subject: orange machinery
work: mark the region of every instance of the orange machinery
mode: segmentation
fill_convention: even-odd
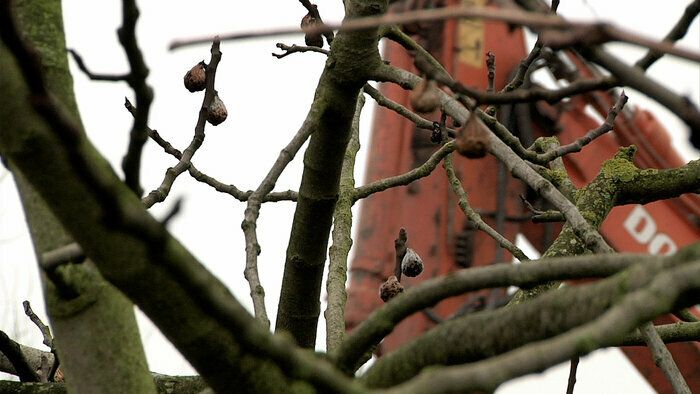
[[[420,277],[403,279],[406,286],[468,266],[479,266],[512,259],[491,238],[472,229],[459,209],[442,168],[438,167],[431,175],[408,186],[388,190],[363,200],[350,277],[347,323],[349,331],[382,303],[377,294],[379,286],[394,270],[393,242],[400,227],[407,228],[410,246],[421,254],[427,268]],[[496,55],[496,89],[503,87],[526,53],[523,32],[498,22],[462,20],[414,26],[415,38],[442,63],[455,78],[470,86],[485,90],[487,82],[486,52],[491,51]],[[668,254],[700,238],[700,199],[694,194],[643,205],[615,207],[601,227],[602,236],[618,251]],[[509,176],[493,156],[475,161],[456,157],[455,166],[472,205],[492,227],[511,240],[520,232],[540,251],[544,251],[561,227],[557,224],[532,224],[519,196],[529,194],[526,186]],[[599,138],[580,152],[566,156],[565,163],[573,182],[578,186],[585,185],[596,176],[604,160],[612,157],[620,146],[634,144],[639,148],[635,163],[642,168],[669,168],[685,164],[671,145],[668,133],[651,113],[629,106],[616,120],[614,131]],[[596,92],[574,98],[564,104],[553,106],[542,103],[506,106],[500,109],[501,121],[518,133],[526,147],[536,136],[556,134],[564,145],[601,124],[591,114],[596,113],[604,118],[616,99],[615,93]],[[437,148],[430,140],[430,133],[416,128],[412,123],[383,108],[378,108],[375,117],[366,176],[369,182],[403,173],[423,163]],[[381,344],[377,352],[389,352],[450,316],[496,305],[505,299],[505,290],[491,290],[452,298],[405,320]],[[700,391],[700,347],[694,342],[674,344],[669,346],[690,387]],[[626,347],[623,351],[658,392],[672,392],[670,386],[645,347]],[[387,43],[384,56],[396,66],[415,71],[412,58],[397,44]],[[580,76],[591,76],[596,71],[573,55],[561,62]],[[408,93],[395,85],[383,85],[382,92],[393,100],[410,108]],[[421,7],[452,5],[461,1],[428,1],[398,2],[399,8],[409,3]],[[465,1],[475,6],[491,6],[484,0]],[[664,317],[656,323],[669,323],[673,317]],[[427,119],[440,119],[440,113],[433,113]]]

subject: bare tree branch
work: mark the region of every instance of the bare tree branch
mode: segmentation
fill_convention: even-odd
[[[41,321],[41,320],[33,311],[29,302],[25,300],[23,304],[25,314],[29,317],[32,322],[38,327],[42,334],[43,340],[43,344],[50,348],[50,349],[54,349],[53,340],[49,327]]]
[[[94,81],[109,81],[113,82],[118,81],[125,81],[129,78],[130,74],[100,74],[94,73],[89,70],[85,64],[83,59],[78,52],[73,49],[67,49],[67,50],[74,60],[79,69],[90,79]]]
[[[190,161],[189,167],[187,169],[190,175],[196,180],[208,185],[219,192],[228,194],[240,201],[245,202],[253,192],[252,190],[242,191],[233,184],[226,184],[202,172]],[[155,130],[147,127],[147,132],[150,138],[154,140],[164,151],[179,160],[182,159],[182,152],[175,148],[167,141]],[[297,195],[296,191],[289,190],[282,192],[272,192],[266,195],[262,202],[296,201]],[[135,114],[135,108],[127,98],[125,104],[126,109],[133,115]]]
[[[577,370],[579,364],[580,358],[578,357],[574,357],[570,362],[570,369],[568,381],[567,385],[566,394],[573,394],[574,392],[574,387],[576,382],[576,378]]]
[[[277,43],[276,47],[284,51],[282,54],[278,54],[272,53],[272,56],[276,57],[277,59],[281,59],[287,56],[295,53],[314,52],[323,54],[328,55],[329,51],[322,48],[311,46],[300,46],[295,44],[290,46],[286,45],[282,43]]]
[[[181,156],[177,165],[168,169],[164,178],[159,187],[151,192],[141,200],[148,209],[156,203],[164,201],[168,195],[173,184],[179,175],[190,167],[190,161],[203,142],[205,137],[204,129],[205,129],[209,108],[217,93],[215,89],[215,77],[218,64],[221,58],[221,53],[219,49],[220,44],[218,40],[214,40],[211,49],[211,59],[207,67],[206,78],[206,88],[205,93],[192,140]],[[145,123],[143,129],[145,133],[148,126]]]
[[[449,183],[453,191],[459,199],[458,204],[470,222],[478,229],[483,231],[497,242],[499,246],[505,248],[514,255],[520,261],[531,260],[523,251],[510,241],[495,230],[482,220],[480,215],[470,207],[467,194],[464,190],[454,170],[451,154],[445,157],[443,165],[446,171]]]
[[[125,183],[140,197],[143,192],[140,182],[140,166],[142,149],[148,138],[146,130],[150,106],[153,99],[153,90],[146,82],[149,71],[138,45],[135,31],[139,12],[135,0],[122,0],[122,26],[117,30],[119,39],[125,51],[131,69],[127,81],[135,93],[138,110],[134,118],[134,122],[130,134],[130,138],[127,152],[122,161],[122,166],[125,176]]]
[[[360,96],[352,125],[352,132],[345,155],[341,173],[339,196],[333,216],[332,244],[329,249],[329,266],[326,284],[327,298],[327,305],[324,315],[326,322],[326,348],[329,353],[334,351],[346,337],[345,310],[347,296],[346,290],[348,259],[349,254],[352,244],[352,213],[351,209],[354,203],[353,195],[354,187],[354,172],[356,155],[360,148],[359,134],[360,130],[359,124],[361,112],[365,102],[364,96]]]
[[[431,174],[432,172],[442,160],[446,156],[455,149],[454,142],[448,142],[438,150],[424,163],[420,166],[402,174],[389,178],[378,180],[369,184],[356,188],[353,197],[355,201],[365,198],[375,193],[383,191],[394,187],[407,185],[415,181]]]
[[[561,194],[553,185],[534,170],[494,134],[490,134],[491,152],[503,162],[511,173],[522,180],[550,202],[564,214],[576,234],[588,249],[598,252],[608,252],[613,250],[597,231],[581,215],[571,201]],[[420,82],[421,78],[407,71],[390,66],[384,66],[375,75],[375,80],[395,82],[403,87],[414,87]],[[444,92],[440,91],[442,99],[442,106],[447,113],[457,120],[464,124],[470,115],[467,109],[459,102]],[[494,119],[481,111],[477,110],[477,115],[487,124],[499,123]]]
[[[700,0],[694,0],[685,9],[684,13],[668,34],[664,38],[664,42],[672,43],[684,37],[693,21],[700,12]],[[655,52],[650,50],[646,55],[635,62],[635,67],[646,70],[655,62],[662,57],[662,53]]]
[[[647,344],[653,355],[655,364],[662,370],[671,384],[675,393],[690,394],[691,392],[688,386],[674,361],[670,352],[655,329],[652,322],[645,322],[639,329],[642,336]]]
[[[672,45],[646,38],[636,33],[630,33],[612,25],[600,23],[594,24],[568,22],[556,16],[531,13],[510,9],[500,9],[456,6],[421,10],[390,14],[374,17],[359,18],[346,21],[341,24],[320,24],[316,27],[303,30],[296,28],[284,28],[253,32],[232,33],[219,35],[223,41],[304,33],[324,33],[336,30],[348,32],[373,28],[384,25],[399,25],[412,22],[422,22],[462,18],[476,18],[506,22],[513,25],[527,26],[537,30],[551,29],[565,31],[589,29],[587,30],[605,31],[605,42],[612,41],[619,41],[644,47],[650,48],[657,52],[666,53],[696,61],[700,61],[700,54],[676,48]],[[212,41],[210,36],[198,38],[173,41],[170,46],[171,50],[187,46],[200,44]]]
[[[22,352],[19,344],[11,339],[9,337],[5,332],[0,331],[0,356],[4,355],[10,362],[15,372],[22,382],[39,382],[40,378],[34,369],[29,364]]]
[[[367,84],[363,88],[364,92],[374,99],[378,105],[389,109],[395,112],[412,122],[418,127],[427,130],[435,130],[435,122],[432,122],[424,118],[400,104],[389,99],[378,90],[374,88],[371,85]],[[456,134],[456,130],[446,127],[447,134],[451,137],[454,138]]]
[[[559,279],[567,279],[601,277],[612,275],[637,263],[642,264],[657,260],[658,257],[641,255],[621,254],[615,255],[611,254],[552,258],[539,260],[537,264],[499,264],[460,270],[449,276],[439,277],[427,280],[411,288],[376,310],[355,329],[334,355],[337,364],[342,368],[351,368],[364,352],[392,331],[394,326],[410,315],[420,310],[434,305],[444,299],[471,291],[487,288],[509,286],[527,287],[534,284]]]
[[[631,292],[600,316],[594,320],[553,338],[537,342],[479,362],[455,366],[427,369],[405,383],[393,387],[383,393],[436,393],[460,391],[492,391],[502,383],[515,377],[538,371],[576,356],[584,355],[598,348],[615,345],[626,334],[641,324],[669,311],[677,304],[694,303],[690,300],[681,298],[685,292],[700,289],[700,262],[692,260],[670,270],[658,273],[648,285]]]

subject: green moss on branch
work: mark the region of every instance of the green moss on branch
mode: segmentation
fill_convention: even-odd
[[[382,64],[378,50],[378,28],[353,32],[340,32],[333,41],[331,50],[319,82],[309,116],[314,129],[304,159],[304,168],[286,258],[283,280],[278,309],[276,331],[288,331],[300,346],[311,348],[315,345],[317,324],[320,311],[320,289],[332,217],[339,192],[339,181],[343,159],[350,136],[353,117],[361,88]],[[365,0],[347,0],[345,4],[346,18],[371,15],[386,12],[387,1]]]

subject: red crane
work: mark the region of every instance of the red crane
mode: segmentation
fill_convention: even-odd
[[[379,285],[394,273],[393,241],[400,226],[408,230],[411,247],[419,251],[426,262],[426,271],[419,278],[404,278],[406,286],[465,267],[486,265],[511,259],[511,255],[498,247],[493,239],[473,229],[460,211],[442,169],[438,168],[431,175],[405,187],[391,189],[368,198],[362,203],[351,273],[346,317],[349,331],[383,303],[377,295]],[[486,51],[493,51],[497,58],[496,89],[503,88],[526,53],[523,31],[498,22],[474,20],[450,21],[405,27],[458,80],[472,87],[487,89]],[[614,208],[599,230],[617,251],[668,254],[700,238],[700,198],[695,194],[643,205],[628,205]],[[511,240],[520,232],[540,251],[544,251],[561,227],[557,224],[532,224],[519,196],[528,194],[527,186],[510,177],[495,158],[487,156],[477,162],[456,158],[455,167],[473,206],[490,225]],[[578,153],[567,155],[564,161],[573,182],[579,187],[589,183],[597,174],[604,160],[612,157],[620,146],[637,145],[636,165],[642,168],[668,168],[685,164],[671,145],[668,133],[651,113],[640,109],[626,109],[616,119],[613,131],[601,137]],[[538,136],[556,135],[562,144],[570,143],[601,123],[591,115],[591,110],[604,118],[617,97],[611,92],[594,92],[574,97],[564,104],[550,105],[543,103],[510,105],[500,109],[501,121],[518,134],[526,147]],[[403,173],[423,163],[437,148],[430,140],[430,134],[389,110],[378,108],[374,122],[366,180],[370,182]],[[505,297],[505,290],[494,290],[448,299],[403,321],[380,345],[378,353],[389,352],[452,315],[499,304]],[[696,341],[668,345],[691,389],[700,391],[700,348]],[[554,78],[560,80],[594,76],[597,71],[573,53],[564,56],[551,54],[546,62]],[[645,347],[624,347],[623,351],[658,392],[672,392],[671,387]],[[389,42],[385,49],[385,58],[396,66],[415,71],[412,57],[399,45]],[[424,8],[468,3],[474,6],[491,6],[484,0],[458,1],[400,1],[395,7]],[[408,92],[391,84],[382,86],[382,94],[410,108]],[[669,315],[656,323],[676,321]],[[441,114],[435,113],[426,117],[439,120]]]

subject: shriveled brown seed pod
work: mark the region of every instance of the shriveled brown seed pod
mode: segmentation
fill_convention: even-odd
[[[401,267],[403,274],[409,277],[414,277],[418,276],[422,272],[424,268],[422,260],[420,256],[412,249],[408,248],[403,258],[401,263]]]
[[[187,89],[191,92],[201,91],[205,89],[206,85],[206,63],[200,62],[189,70],[184,77],[184,84]]]
[[[410,94],[410,100],[412,108],[419,113],[427,113],[435,110],[441,106],[439,93],[437,91],[437,83],[432,80],[425,79],[414,88]]]
[[[380,298],[385,302],[387,302],[394,297],[405,290],[402,285],[398,280],[396,276],[392,275],[380,286]]]
[[[486,127],[477,115],[471,115],[464,126],[459,132],[455,140],[457,151],[464,156],[472,159],[484,157],[490,147],[489,133]]]
[[[321,34],[305,34],[305,42],[307,46],[311,46],[321,48],[323,47],[323,38]]]
[[[321,33],[313,33],[315,34],[305,33],[305,42],[307,46],[312,46],[322,48],[323,46],[323,38]],[[301,20],[301,28],[304,30],[311,28],[318,24],[318,20],[311,15],[312,14],[307,13]]]
[[[208,109],[207,121],[214,126],[216,126],[226,120],[228,113],[223,101],[219,98],[218,93],[215,93],[213,100]]]

